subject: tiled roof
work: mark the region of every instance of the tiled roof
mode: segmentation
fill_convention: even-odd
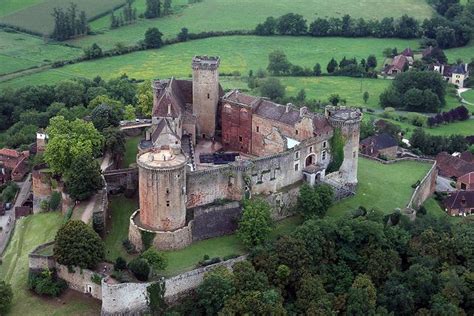
[[[262,117],[283,123],[289,125],[294,125],[301,120],[300,111],[291,106],[280,105],[271,101],[267,100],[262,100],[257,106],[254,110],[254,113]]]
[[[468,173],[458,178],[460,179],[457,179],[461,182],[470,184],[474,184],[474,171],[469,173]]]
[[[407,57],[413,57],[414,55],[413,50],[412,52],[411,48],[406,48],[401,54]]]
[[[408,62],[408,60],[406,56],[402,55],[397,55],[393,60],[391,64],[394,68],[401,70],[403,70],[405,66]]]
[[[17,151],[12,149],[4,148],[2,149],[0,149],[0,155],[6,156],[9,157],[16,158],[20,157],[20,153]]]
[[[440,175],[449,178],[454,177],[458,178],[470,172],[474,171],[474,163],[467,162],[460,158],[451,155],[445,152],[442,152],[436,156],[437,165],[439,170]]]
[[[474,208],[474,191],[457,191],[453,193],[452,193],[448,196],[444,202],[444,205],[449,209],[467,209]]]

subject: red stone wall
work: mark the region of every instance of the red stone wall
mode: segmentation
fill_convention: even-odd
[[[222,141],[225,149],[231,151],[238,151],[244,153],[251,153],[252,129],[252,115],[251,110],[227,103],[222,108],[221,118],[222,130]]]

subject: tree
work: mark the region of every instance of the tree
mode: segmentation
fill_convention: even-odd
[[[276,30],[277,25],[277,21],[275,18],[271,17],[267,17],[267,18],[264,23],[262,23],[258,24],[255,30],[256,35],[265,36],[274,35]]]
[[[11,288],[10,284],[8,284],[4,281],[0,281],[0,312],[3,316],[3,314],[7,314],[10,309],[12,300],[13,298],[13,292]]]
[[[441,26],[437,28],[436,29],[436,40],[440,48],[448,48],[455,47],[456,45],[456,37],[455,30],[449,27],[445,27]]]
[[[327,72],[330,74],[334,73],[337,70],[338,64],[337,62],[333,57],[328,64],[327,67]]]
[[[168,15],[172,13],[171,6],[171,0],[164,0],[163,9],[163,13],[164,15]]]
[[[55,238],[54,251],[53,249],[55,260],[60,264],[72,267],[77,266],[84,269],[94,269],[98,263],[104,260],[104,244],[99,236],[90,226],[79,220],[70,220],[63,225],[58,231]]]
[[[184,29],[183,27],[177,37],[180,42],[184,42],[188,40],[189,38],[189,33],[188,29],[184,27]]]
[[[289,74],[291,66],[291,64],[288,60],[284,52],[279,50],[277,50],[270,53],[268,59],[269,57],[269,63],[267,69],[271,74],[277,76]]]
[[[114,266],[114,270],[117,271],[125,270],[127,267],[127,263],[121,256],[117,257]]]
[[[291,13],[289,13],[282,16],[278,19],[276,29],[280,35],[302,35],[307,33],[308,28],[305,20],[302,15]]]
[[[66,174],[65,181],[67,191],[73,199],[82,201],[87,199],[96,193],[100,189],[102,188],[103,184],[100,167],[98,163],[90,154],[84,153],[75,158]]]
[[[146,0],[146,10],[144,14],[145,18],[150,19],[159,17],[161,13],[161,1],[159,0]]]
[[[297,298],[295,304],[301,314],[326,315],[332,314],[332,301],[330,297],[324,288],[323,284],[319,278],[311,275],[304,275],[300,281],[296,295]]]
[[[308,219],[316,216],[319,217],[323,217],[326,213],[329,208],[332,205],[334,192],[329,186],[325,185],[319,185],[315,187],[311,187],[308,183],[301,186],[300,191],[297,202],[298,211],[302,213],[306,219]]]
[[[300,102],[304,102],[306,98],[306,93],[304,89],[300,89],[300,90],[297,95],[296,98],[297,101]]]
[[[146,32],[145,31],[145,36],[144,43],[146,48],[159,48],[163,45],[162,38],[163,34],[155,27],[151,28],[148,28]]]
[[[367,102],[369,98],[369,94],[366,90],[363,95],[363,99],[365,104],[367,104]]]
[[[146,259],[140,258],[136,258],[129,262],[128,267],[130,270],[139,281],[147,281],[149,277],[150,273],[150,267]]]
[[[341,96],[340,98],[339,94],[333,94],[329,97],[329,101],[333,106],[337,106],[341,100]]]
[[[85,89],[84,85],[76,81],[68,80],[64,80],[55,85],[54,89],[55,97],[56,101],[66,104],[67,107],[70,107],[78,105],[82,105],[84,102]]]
[[[110,106],[105,104],[101,104],[95,108],[91,113],[91,120],[95,127],[98,131],[102,131],[109,127],[116,127],[119,125],[120,121],[122,115],[115,109]]]
[[[123,117],[125,121],[126,120],[131,121],[136,119],[135,109],[133,105],[127,105],[126,107],[125,105],[124,113]]]
[[[196,291],[198,298],[198,304],[204,308],[207,315],[216,315],[223,307],[226,300],[234,294],[236,290],[234,284],[234,279],[232,274],[226,267],[217,267],[217,268],[207,273],[206,274],[202,283],[198,287]]]
[[[125,151],[125,137],[122,131],[116,128],[106,128],[102,133],[105,139],[104,146],[104,151],[111,153],[117,159],[122,156]]]
[[[261,83],[260,87],[260,91],[262,96],[270,98],[272,100],[278,100],[284,97],[285,93],[285,88],[277,78],[268,78]]]
[[[348,295],[347,308],[347,313],[350,315],[373,315],[375,311],[376,305],[376,291],[375,287],[372,282],[368,276],[363,274],[357,276],[352,286],[349,291]]]
[[[243,201],[243,211],[242,216],[239,222],[239,226],[237,231],[237,235],[248,248],[261,244],[268,238],[268,236],[272,229],[271,210],[267,202],[260,199],[253,199]]]
[[[152,268],[153,272],[155,273],[159,271],[165,270],[167,266],[167,261],[165,256],[161,253],[152,248],[150,248],[143,252],[139,257],[147,261],[148,265]]]
[[[322,72],[321,67],[322,66],[318,63],[317,62],[313,69],[313,72],[315,76],[321,76]]]
[[[95,128],[92,123],[77,119],[71,122],[66,120],[61,116],[56,116],[50,120],[50,124],[47,130],[49,140],[44,154],[44,158],[53,172],[60,175],[64,174],[70,169],[72,161],[76,160],[80,156],[86,154],[96,157],[100,154],[103,142],[103,137]]]
[[[53,192],[50,199],[49,204],[49,209],[53,211],[56,211],[58,208],[60,204],[62,199],[61,194],[62,193],[57,192]]]
[[[375,56],[376,55],[369,55],[367,59],[367,64],[366,64],[369,69],[375,69],[377,66],[377,60]]]
[[[136,98],[137,98],[137,108],[140,113],[145,116],[150,117],[152,113],[153,103],[153,99],[152,82],[150,81],[145,81],[145,82],[141,84],[138,86]]]
[[[98,44],[94,43],[91,47],[88,47],[84,49],[84,55],[86,59],[94,59],[99,58],[103,56],[103,54],[102,50]]]

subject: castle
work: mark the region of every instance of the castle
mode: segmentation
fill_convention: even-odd
[[[241,209],[239,202],[243,197],[262,196],[275,208],[274,218],[287,216],[288,209],[295,202],[299,186],[305,181],[313,185],[319,182],[325,182],[342,191],[353,191],[357,183],[357,170],[360,124],[362,115],[358,110],[344,107],[327,107],[324,114],[314,113],[305,108],[277,104],[265,98],[247,95],[235,89],[225,94],[219,83],[219,57],[195,56],[192,61],[193,80],[166,79],[153,81],[153,96],[152,125],[140,145],[137,157],[140,208],[130,217],[129,238],[139,251],[152,245],[159,250],[184,248],[194,241],[230,233],[235,230]],[[340,129],[344,142],[344,159],[337,173],[325,174],[332,157],[330,145],[335,129]]]

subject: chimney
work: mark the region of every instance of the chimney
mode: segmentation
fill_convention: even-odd
[[[300,117],[303,117],[307,112],[307,107],[301,107],[300,110]]]
[[[291,103],[287,103],[285,110],[285,113],[288,113],[290,108],[292,105]]]

